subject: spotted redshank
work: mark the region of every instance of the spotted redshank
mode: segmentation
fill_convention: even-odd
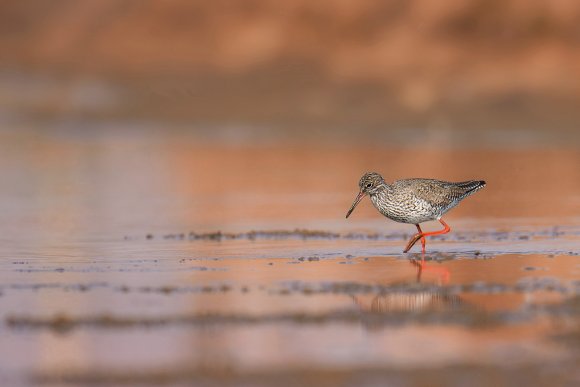
[[[445,234],[451,231],[450,227],[440,218],[465,198],[486,186],[486,181],[474,180],[455,183],[431,179],[418,178],[397,180],[390,184],[386,183],[380,174],[374,172],[364,173],[359,182],[360,191],[346,215],[347,219],[359,202],[368,194],[375,208],[383,215],[397,222],[415,224],[418,231],[409,241],[403,253],[408,252],[418,240],[421,240],[422,252],[425,253],[426,243],[425,237],[429,236]],[[437,219],[445,229],[433,232],[422,232],[420,223]]]

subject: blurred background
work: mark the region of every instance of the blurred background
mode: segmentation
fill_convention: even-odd
[[[580,4],[572,0],[490,0],[429,2],[400,0],[359,2],[353,0],[291,1],[247,0],[243,1],[127,0],[79,1],[65,0],[28,0],[0,3],[0,122],[48,123],[52,126],[84,126],[88,131],[114,120],[142,130],[159,128],[159,121],[200,135],[237,140],[241,138],[340,141],[381,141],[409,144],[536,144],[578,142],[580,82]]]
[[[78,230],[79,214],[86,213],[86,223],[109,230],[119,221],[117,235],[139,224],[173,231],[177,228],[247,228],[253,220],[257,225],[287,227],[317,225],[315,219],[326,219],[325,227],[334,227],[350,204],[360,175],[367,169],[383,173],[387,181],[407,177],[432,177],[449,180],[488,179],[487,199],[453,214],[500,217],[569,216],[577,214],[580,179],[580,131],[577,126],[580,116],[580,5],[577,1],[501,0],[436,2],[327,0],[313,2],[254,0],[237,1],[55,0],[0,2],[0,126],[5,212],[22,217],[23,210],[32,212],[26,221],[46,231],[64,212],[58,203],[70,209],[72,219],[60,222],[66,231]],[[375,216],[368,205],[360,208],[361,217]],[[10,223],[14,234],[20,234],[21,219]],[[44,223],[32,201],[48,213]],[[100,223],[93,218],[107,214]]]

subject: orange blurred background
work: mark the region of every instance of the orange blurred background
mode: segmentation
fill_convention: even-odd
[[[293,1],[248,0],[244,1],[58,0],[28,0],[0,3],[0,118],[35,120],[154,120],[185,126],[189,131],[248,132],[260,135],[282,135],[286,138],[381,139],[408,142],[418,137],[409,128],[423,133],[493,131],[491,143],[515,143],[534,138],[536,143],[578,144],[580,81],[580,3],[572,0],[543,1],[516,0],[456,1],[377,1],[361,2],[353,0]]]

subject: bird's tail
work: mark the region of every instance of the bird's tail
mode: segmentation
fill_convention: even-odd
[[[457,186],[464,189],[465,190],[465,194],[468,195],[472,194],[486,186],[486,182],[482,180],[476,181],[478,180],[469,180],[471,181],[467,181],[456,183],[456,187]]]

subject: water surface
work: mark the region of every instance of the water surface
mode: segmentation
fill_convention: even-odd
[[[509,149],[394,147],[384,144],[370,145],[265,143],[253,146],[242,140],[218,142],[173,131],[139,131],[113,128],[93,132],[23,130],[0,131],[0,210],[4,217],[0,229],[0,303],[1,317],[0,376],[4,384],[80,385],[98,382],[120,385],[200,383],[207,385],[327,384],[376,385],[384,381],[415,386],[436,379],[455,386],[477,372],[479,383],[555,385],[580,382],[576,366],[579,360],[580,222],[580,153],[575,149]],[[448,180],[485,179],[489,186],[466,200],[445,218],[454,232],[428,241],[424,265],[416,246],[410,255],[401,252],[415,227],[389,221],[378,215],[366,199],[347,221],[344,216],[356,194],[358,177],[366,170],[380,171],[387,180],[408,177],[434,177]],[[438,229],[436,222],[424,228]]]

